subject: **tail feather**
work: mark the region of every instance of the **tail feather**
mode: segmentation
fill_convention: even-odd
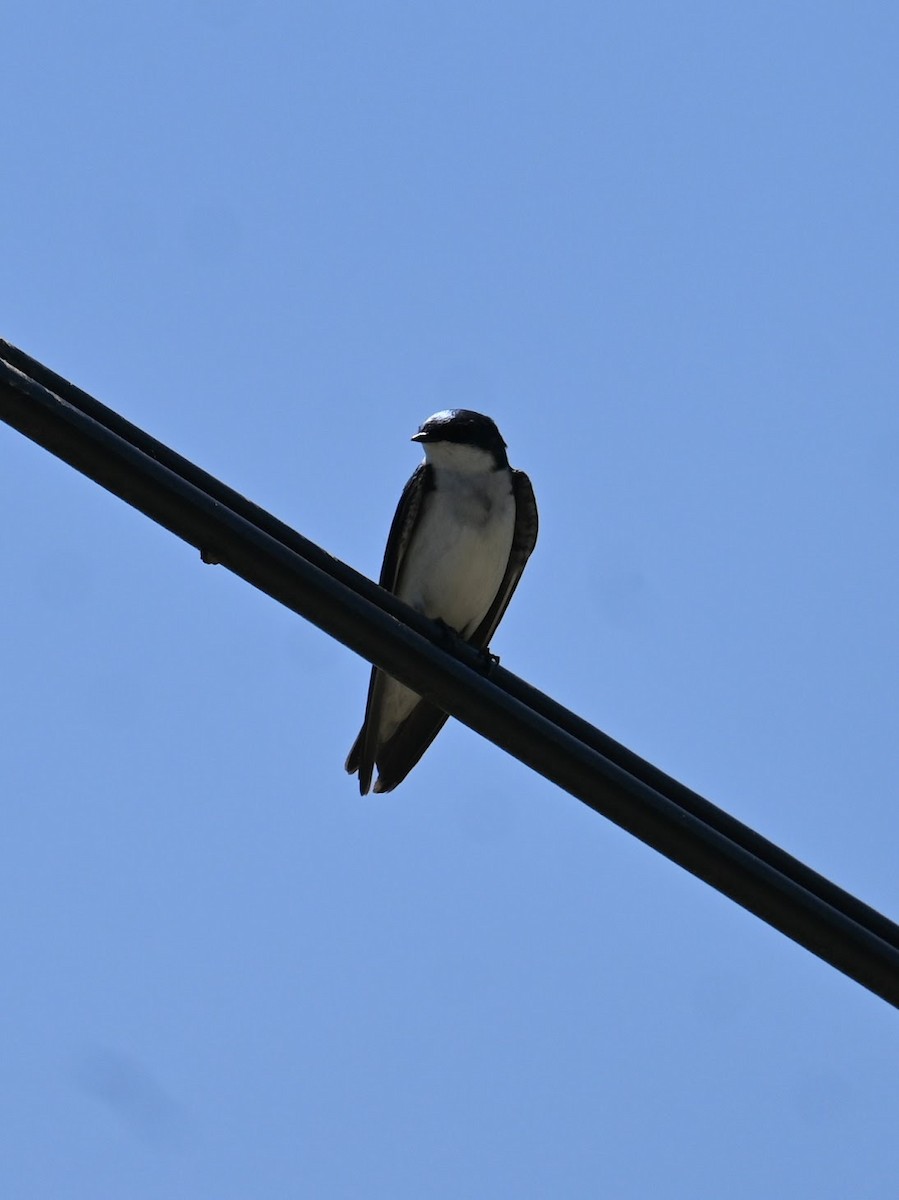
[[[364,725],[348,754],[345,764],[345,769],[349,775],[359,774],[359,781],[360,795],[366,795],[370,788],[373,764],[369,763],[366,771],[362,763],[362,753],[364,741],[365,727]]]
[[[378,777],[373,790],[378,794],[389,792],[401,783],[421,758],[448,719],[448,714],[427,701],[421,701],[387,742],[378,748],[375,756],[378,769]]]

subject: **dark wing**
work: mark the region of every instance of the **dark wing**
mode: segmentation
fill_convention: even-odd
[[[512,485],[516,503],[516,518],[510,555],[505,574],[495,599],[484,619],[468,640],[473,645],[480,649],[486,649],[507,607],[520,579],[526,563],[536,544],[538,533],[538,514],[533,490],[528,476],[521,470],[512,470]]]
[[[422,463],[415,470],[404,488],[391,525],[379,580],[380,585],[391,592],[395,592],[401,566],[425,495],[433,486],[432,470],[426,463]],[[379,751],[377,744],[377,730],[380,723],[380,696],[383,674],[373,667],[370,679],[363,726],[348,756],[345,766],[348,773],[359,775],[360,794],[365,795],[369,790],[373,771]]]
[[[448,714],[428,701],[421,700],[388,741],[377,749],[378,778],[374,788],[375,793],[387,793],[399,785],[422,757],[448,719]]]
[[[410,536],[419,514],[424,496],[434,487],[432,468],[426,463],[421,463],[415,470],[404,488],[390,528],[379,580],[379,585],[395,594],[401,565],[408,547]]]

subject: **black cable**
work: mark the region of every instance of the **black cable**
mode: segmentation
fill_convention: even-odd
[[[899,926],[751,829],[510,672],[498,666],[491,675],[491,680],[508,693],[670,799],[855,921],[859,922],[899,949]],[[445,646],[445,634],[436,635],[432,622],[265,511],[120,416],[83,391],[19,349],[0,338],[0,358],[51,391],[260,528],[430,640]],[[462,661],[477,669],[480,661],[476,653],[460,642],[457,652]]]
[[[490,677],[498,686],[679,805],[855,921],[860,922],[899,949],[899,927],[883,915],[810,868],[744,824],[643,759],[589,723],[505,669],[497,668]],[[207,493],[313,563],[434,642],[436,633],[431,622],[282,522],[120,416],[83,391],[19,349],[0,339],[0,359],[5,361]],[[476,654],[461,643],[457,651],[460,658],[476,669],[480,663]],[[435,639],[444,645],[443,634]]]
[[[891,1003],[899,1007],[899,930],[893,923],[591,727],[500,667],[487,680],[477,669],[477,656],[463,645],[454,656],[430,641],[434,626],[357,573],[32,360],[4,344],[0,348],[0,414],[10,424],[215,559],[322,628],[535,769]]]

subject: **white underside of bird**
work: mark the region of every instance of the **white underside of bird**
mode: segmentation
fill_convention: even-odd
[[[397,595],[425,616],[440,621],[467,638],[478,628],[496,597],[510,557],[516,513],[509,472],[493,470],[491,455],[473,446],[439,443],[425,446],[425,453],[433,469],[434,488],[424,499],[423,510],[400,569]],[[420,697],[390,677],[385,679],[377,741],[385,742],[412,711]]]

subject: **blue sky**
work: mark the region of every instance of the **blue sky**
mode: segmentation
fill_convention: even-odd
[[[420,453],[407,439],[432,411],[457,404],[493,414],[538,493],[542,538],[493,647],[509,667],[881,910],[899,916],[897,833],[899,374],[899,9],[892,3],[312,3],[112,5],[23,5],[5,20],[1,333],[358,568],[376,575],[393,507]],[[453,722],[398,792],[361,801],[341,765],[363,715],[367,664],[11,431],[0,429],[2,528],[0,982],[0,1192],[33,1198],[460,1197],[889,1198],[899,1171],[899,1044],[894,1010]]]

